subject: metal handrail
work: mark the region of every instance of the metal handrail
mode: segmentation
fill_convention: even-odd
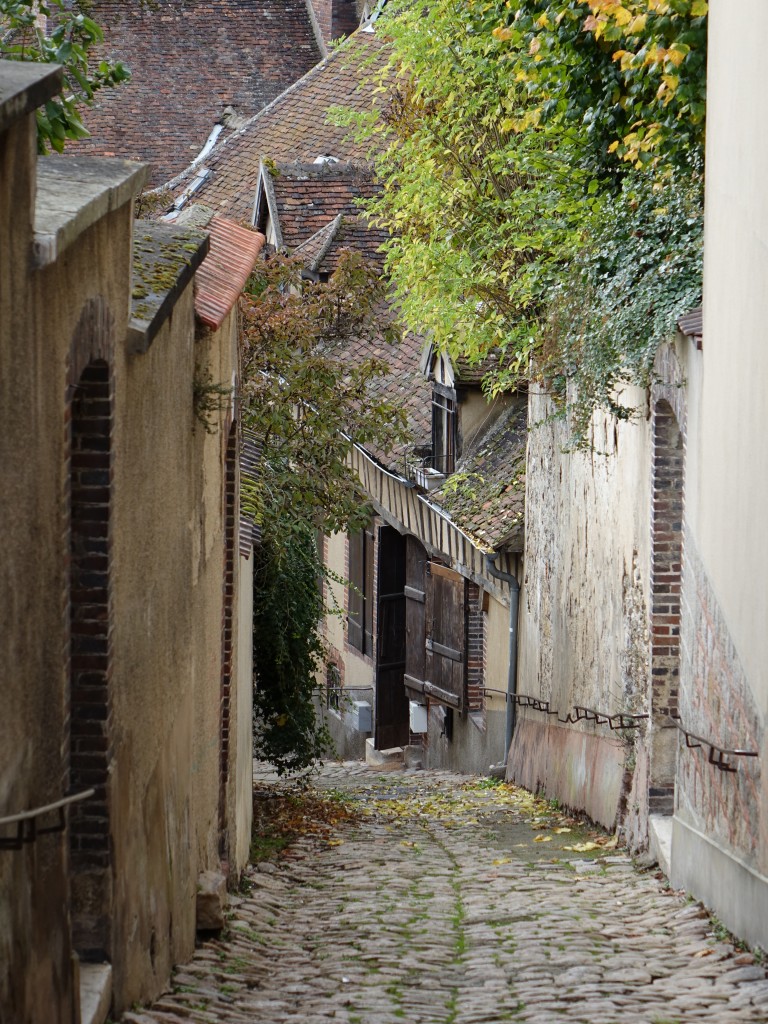
[[[563,717],[555,710],[551,709],[550,701],[524,694],[511,695],[506,692],[485,687],[480,687],[484,693],[494,693],[504,696],[506,700],[513,699],[517,705],[558,717],[558,721],[563,724],[574,724],[580,721],[608,724],[611,730],[628,730],[640,727],[640,721],[649,719],[649,714],[639,714],[617,713],[612,715],[579,705],[574,705],[573,710]],[[685,736],[686,747],[690,749],[709,747],[708,762],[722,772],[736,772],[737,768],[728,761],[729,757],[738,757],[759,758],[759,752],[740,748],[731,749],[723,748],[712,741],[692,733],[685,728],[678,715],[668,714],[671,724],[663,728],[676,728]]]
[[[63,832],[66,824],[65,817],[65,810],[69,805],[83,801],[95,795],[95,789],[91,788],[82,792],[68,795],[57,801],[9,816],[0,817],[0,827],[11,825],[17,825],[16,836],[0,837],[0,849],[21,849],[25,843],[34,842],[38,835],[58,833]],[[37,819],[58,810],[59,820],[55,825],[40,827],[37,823]]]

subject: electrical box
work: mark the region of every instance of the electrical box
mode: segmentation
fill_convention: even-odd
[[[409,701],[409,722],[410,732],[416,734],[422,734],[428,731],[427,720],[428,722],[427,710],[427,706],[414,701]]]
[[[353,727],[356,731],[365,733],[372,732],[372,708],[370,703],[366,701],[353,701],[351,713]]]

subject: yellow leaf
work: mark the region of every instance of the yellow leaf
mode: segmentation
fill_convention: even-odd
[[[332,839],[327,841],[327,845],[334,847],[339,846],[344,844],[344,840],[340,839]]]
[[[611,12],[614,20],[618,25],[623,26],[628,24],[632,18],[631,13],[623,7],[617,5],[616,9]]]
[[[633,18],[626,30],[628,35],[633,35],[641,33],[644,29],[646,24],[647,18],[647,14],[641,14]]]
[[[511,858],[499,858],[492,861],[492,866],[498,866],[507,864],[511,863]]]
[[[548,17],[546,11],[536,20],[536,24],[540,27],[544,28],[548,28],[549,24]]]
[[[553,830],[555,834],[563,834],[570,833],[572,830],[568,827],[558,827]]]
[[[575,852],[588,852],[599,848],[599,844],[589,841],[584,843],[579,844],[575,844],[572,848]]]
[[[691,8],[691,15],[694,17],[703,16],[708,13],[708,3],[704,0],[693,0]]]
[[[608,152],[615,152],[619,146],[619,142],[620,141],[616,140],[610,144],[608,148]]]
[[[542,835],[535,837],[534,842],[540,843],[552,841],[552,836],[546,835]]]
[[[612,56],[612,60],[615,61],[619,60],[629,51],[623,50],[616,50]]]
[[[507,27],[500,26],[492,30],[492,35],[497,39],[501,41],[509,40],[513,35],[512,30]]]

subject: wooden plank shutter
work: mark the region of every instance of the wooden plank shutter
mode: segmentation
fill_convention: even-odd
[[[450,707],[461,709],[464,704],[466,668],[466,584],[462,575],[435,563],[429,563],[427,569],[426,603],[425,674],[424,692],[433,699]]]
[[[364,606],[363,624],[364,632],[363,652],[369,655],[373,656],[374,610],[374,540],[373,525],[369,525],[364,532],[363,566],[364,574],[363,582]]]
[[[362,530],[348,534],[348,575],[351,586],[348,587],[348,614],[347,618],[348,630],[348,643],[358,650],[362,651],[364,642],[363,629],[364,607],[364,538]]]
[[[406,584],[404,590],[406,601],[406,662],[404,679],[406,690],[412,698],[420,698],[424,691],[426,653],[425,648],[426,633],[425,629],[426,615],[426,565],[428,558],[425,548],[416,538],[409,536],[406,543]]]

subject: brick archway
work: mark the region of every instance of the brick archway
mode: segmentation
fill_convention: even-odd
[[[650,814],[672,814],[674,810],[675,784],[678,735],[670,719],[677,717],[679,700],[681,595],[684,551],[684,496],[686,417],[685,384],[673,341],[659,349],[655,366],[656,378],[651,397],[652,474],[651,487],[651,556],[650,665],[651,671],[649,706],[651,714],[650,747],[649,808]]]
[[[111,588],[112,380],[108,362],[96,359],[86,366],[73,390],[70,408],[69,509],[69,789],[78,792],[94,789],[94,795],[73,807],[69,825],[69,843],[73,945],[83,960],[111,959],[112,860],[110,814],[110,769],[112,758],[112,637]]]

